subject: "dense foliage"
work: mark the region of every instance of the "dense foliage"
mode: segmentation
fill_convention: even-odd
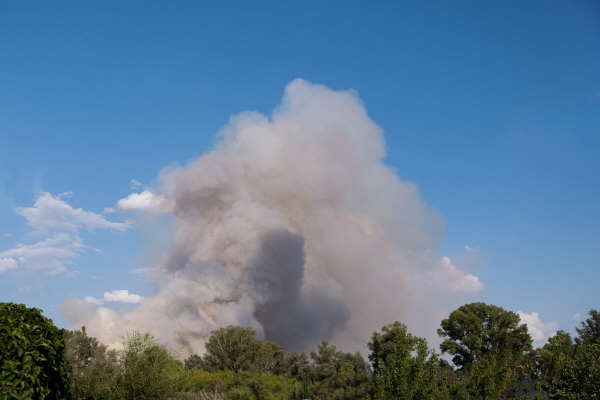
[[[277,343],[261,341],[252,329],[235,326],[224,327],[214,331],[206,344],[204,355],[193,355],[182,362],[178,354],[171,351],[151,335],[134,332],[124,337],[121,351],[110,350],[86,333],[85,329],[64,332],[64,345],[59,331],[35,309],[31,311],[23,306],[2,305],[0,319],[3,338],[20,331],[8,327],[34,327],[36,343],[43,343],[44,359],[52,355],[57,360],[47,365],[62,367],[41,373],[38,381],[15,381],[15,366],[24,359],[7,340],[0,341],[4,379],[0,399],[67,399],[71,394],[74,399],[158,400],[213,399],[287,400],[316,399],[354,400],[411,399],[471,400],[516,398],[529,399],[600,399],[600,314],[594,309],[577,330],[578,335],[575,339],[561,330],[542,348],[533,351],[527,329],[519,324],[518,315],[480,302],[460,307],[444,320],[438,333],[444,339],[440,350],[453,356],[456,368],[427,346],[426,340],[409,333],[406,326],[396,321],[373,333],[368,345],[368,361],[359,353],[344,352],[324,341],[310,354],[285,352]],[[63,391],[56,389],[56,382],[46,379],[59,370],[63,373]],[[5,374],[10,369],[14,375]]]
[[[452,362],[461,369],[469,370],[472,364],[491,356],[504,357],[508,354],[493,354],[499,352],[510,353],[518,358],[524,351],[532,350],[532,340],[528,333],[526,325],[519,326],[519,317],[516,313],[508,311],[496,306],[483,303],[470,303],[462,306],[451,313],[449,317],[441,322],[441,327],[437,333],[445,339],[440,346],[442,352],[453,355]]]
[[[39,309],[33,308],[28,308],[21,304],[7,303],[0,303],[0,399],[65,399],[70,398],[70,367],[65,358],[63,332],[53,325],[51,320],[44,317]]]
[[[538,388],[540,392],[540,397],[551,399],[600,399],[600,313],[592,309],[589,313],[590,318],[581,323],[581,327],[576,329],[579,336],[573,341],[570,335],[564,331],[560,331],[542,348],[538,350],[539,376]]]

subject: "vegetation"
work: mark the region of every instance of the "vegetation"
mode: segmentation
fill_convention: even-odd
[[[426,340],[412,335],[402,323],[394,322],[373,333],[368,345],[368,361],[359,353],[346,353],[324,341],[311,353],[286,353],[277,343],[261,341],[252,329],[235,326],[224,327],[214,331],[205,346],[204,355],[193,355],[182,362],[178,354],[171,351],[151,335],[134,332],[124,337],[121,351],[109,350],[86,332],[85,328],[74,331],[60,331],[37,310],[20,305],[1,303],[0,312],[0,399],[114,399],[118,400],[237,399],[337,399],[341,400],[418,399],[457,399],[468,400],[517,398],[560,399],[600,399],[600,314],[593,309],[577,331],[578,335],[575,339],[561,330],[542,348],[533,351],[526,327],[519,325],[518,315],[498,307],[481,303],[468,304],[451,313],[442,323],[438,333],[443,339],[441,351],[453,357],[454,367],[428,346]]]
[[[440,346],[443,353],[447,353],[453,356],[452,361],[459,369],[467,371],[471,369],[472,364],[488,359],[492,356],[496,358],[514,357],[519,358],[524,352],[532,350],[532,340],[528,333],[526,325],[519,326],[519,316],[515,313],[508,311],[496,306],[483,303],[470,303],[462,306],[451,313],[449,317],[441,322],[441,329],[438,329],[438,334],[445,339]]]
[[[12,303],[0,303],[0,399],[70,399],[70,367],[65,357],[65,348],[62,331],[55,327],[51,320],[44,317],[41,310]]]
[[[540,392],[540,398],[557,399],[600,399],[600,313],[592,309],[589,313],[590,318],[581,323],[581,327],[576,329],[579,336],[573,341],[570,335],[564,331],[560,331],[542,348],[538,350],[539,374],[538,388]]]

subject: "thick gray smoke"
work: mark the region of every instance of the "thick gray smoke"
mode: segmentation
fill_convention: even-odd
[[[139,307],[123,315],[102,307],[90,310],[88,302],[71,299],[62,304],[63,312],[105,343],[118,343],[120,335],[135,329],[151,332],[186,354],[204,352],[204,344],[212,329],[231,324],[254,327],[262,338],[276,341],[291,350],[312,348],[319,340],[329,339],[343,348],[363,348],[371,332],[397,319],[418,328],[424,314],[436,324],[440,298],[429,294],[476,291],[482,286],[476,277],[454,267],[448,258],[438,259],[432,252],[439,243],[444,220],[421,201],[416,185],[400,180],[394,170],[384,164],[385,148],[382,131],[370,118],[355,91],[336,91],[298,79],[286,87],[282,103],[269,117],[255,112],[245,112],[233,117],[220,134],[220,141],[214,150],[168,176],[163,187],[121,199],[116,206],[124,210],[139,208],[149,212],[173,214],[176,231],[171,248],[159,271],[165,281],[156,297],[143,299]]]

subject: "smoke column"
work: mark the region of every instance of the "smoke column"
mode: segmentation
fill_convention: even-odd
[[[450,292],[465,276],[479,285],[478,279],[435,257],[432,251],[439,243],[444,224],[443,219],[421,201],[416,185],[401,180],[393,169],[384,164],[385,148],[382,130],[370,119],[362,102],[355,91],[337,91],[298,79],[287,85],[281,104],[268,116],[255,112],[245,112],[233,117],[219,134],[219,141],[213,150],[169,175],[163,186],[152,191],[154,198],[160,200],[160,212],[172,214],[175,231],[169,254],[164,258],[159,273],[165,279],[156,297],[144,299],[138,308],[122,315],[107,308],[92,306],[76,299],[66,300],[60,308],[77,326],[86,325],[90,334],[109,344],[118,343],[120,336],[134,329],[152,333],[186,355],[204,352],[204,344],[213,329],[232,324],[253,327],[263,339],[276,341],[289,350],[311,349],[322,339],[330,340],[342,348],[363,349],[371,332],[397,319],[418,329],[424,314],[436,324],[440,321],[428,311],[437,310],[436,297],[425,293]]]

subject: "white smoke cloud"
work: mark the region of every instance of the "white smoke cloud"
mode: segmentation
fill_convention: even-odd
[[[540,347],[544,345],[550,337],[556,334],[556,330],[559,325],[557,322],[553,322],[543,323],[539,316],[539,313],[535,312],[528,314],[519,310],[517,313],[521,319],[520,325],[527,324],[528,331],[532,338],[534,347]]]
[[[59,306],[61,312],[72,324],[76,324],[90,317],[98,308],[98,306],[103,304],[103,302],[89,296],[81,300],[78,298],[72,298],[64,300]]]
[[[156,297],[144,298],[136,309],[123,315],[103,307],[90,309],[87,302],[69,298],[62,306],[63,312],[106,344],[116,344],[123,333],[136,329],[150,332],[187,354],[204,352],[204,344],[212,329],[231,324],[254,327],[261,337],[281,343],[286,349],[310,349],[320,340],[329,339],[342,348],[363,348],[371,332],[397,319],[419,332],[419,326],[432,330],[439,320],[431,320],[461,292],[479,291],[483,286],[475,276],[459,270],[447,259],[436,258],[432,250],[439,245],[445,221],[421,200],[416,185],[400,180],[394,170],[384,164],[385,146],[381,129],[368,117],[365,107],[354,91],[336,91],[298,79],[286,87],[282,103],[269,117],[255,112],[245,112],[233,117],[220,134],[221,140],[215,149],[194,162],[163,177],[163,186],[157,191],[146,190],[117,201],[117,208],[173,214],[175,231],[171,248],[159,269],[165,282]]]

